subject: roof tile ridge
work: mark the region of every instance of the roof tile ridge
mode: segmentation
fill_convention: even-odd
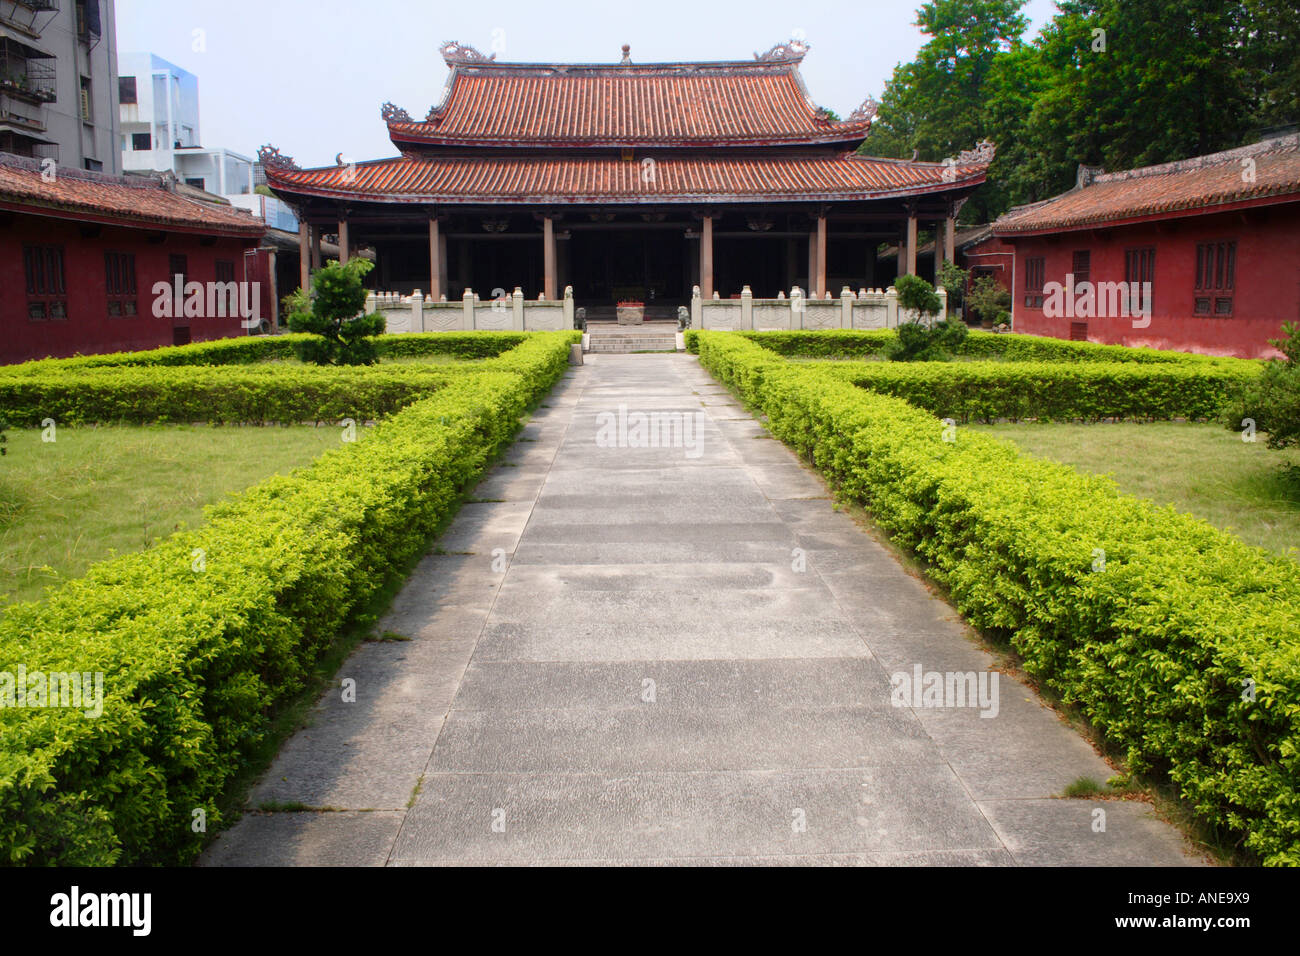
[[[142,189],[165,189],[162,175],[155,173],[140,175],[119,175],[56,165],[55,168],[58,180],[77,180],[100,185]],[[49,167],[44,166],[45,159],[21,156],[14,154],[0,151],[0,166],[23,171],[41,174]]]
[[[1121,182],[1213,168],[1244,159],[1271,153],[1300,149],[1300,133],[1263,140],[1229,150],[1164,163],[1107,173],[1098,173],[1090,179],[1093,184],[1102,183]]]

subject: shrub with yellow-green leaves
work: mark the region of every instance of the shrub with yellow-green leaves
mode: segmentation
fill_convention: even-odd
[[[1286,558],[1273,556],[1190,516],[1120,493],[1112,481],[1022,454],[1009,442],[959,428],[954,432],[929,413],[897,397],[868,390],[821,366],[791,363],[735,333],[703,332],[696,339],[702,363],[767,418],[772,432],[814,463],[846,497],[861,502],[890,537],[922,558],[970,623],[1011,642],[1032,674],[1081,711],[1109,742],[1124,750],[1132,770],[1168,775],[1200,820],[1226,834],[1239,834],[1247,848],[1269,865],[1300,865],[1300,566]]]
[[[11,864],[99,865],[176,863],[193,859],[204,838],[192,828],[195,811],[204,811],[209,828],[220,824],[217,801],[266,733],[276,706],[299,691],[324,650],[427,541],[489,461],[516,434],[522,414],[545,394],[565,370],[572,332],[527,336],[516,349],[450,378],[438,375],[438,388],[411,394],[407,406],[376,426],[366,440],[327,453],[306,469],[265,481],[227,503],[210,509],[201,527],[173,535],[149,549],[93,565],[85,576],[52,590],[46,600],[9,607],[0,621],[0,672],[104,674],[102,714],[95,717],[67,707],[0,707],[0,859]]]

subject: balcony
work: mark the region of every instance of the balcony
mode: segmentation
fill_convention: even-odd
[[[60,144],[53,143],[19,132],[0,128],[0,153],[9,153],[14,155],[42,160],[51,159],[57,164],[60,159]]]
[[[38,105],[23,97],[12,95],[6,87],[0,84],[0,124],[6,125],[23,130],[43,133],[46,129],[43,105]]]
[[[22,99],[35,104],[54,102],[57,94],[55,61],[50,55],[5,37],[0,37],[0,95]]]
[[[0,23],[11,26],[36,38],[51,21],[52,17],[46,19],[41,25],[37,27],[37,19],[43,14],[57,14],[61,8],[60,0],[0,0]]]

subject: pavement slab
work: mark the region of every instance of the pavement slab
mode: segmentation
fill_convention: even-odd
[[[362,645],[250,795],[247,813],[204,853],[203,865],[435,865],[894,866],[1199,865],[1180,833],[1139,802],[1062,799],[1061,792],[1081,776],[1103,781],[1113,772],[1082,736],[976,641],[954,610],[836,505],[824,482],[686,354],[601,354],[570,370],[415,569],[375,632],[391,639]],[[341,693],[343,679],[354,681],[355,700]]]

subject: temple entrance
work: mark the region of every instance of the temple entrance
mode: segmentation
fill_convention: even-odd
[[[587,309],[589,318],[611,317],[618,301],[645,302],[647,319],[665,318],[675,319],[678,306],[689,305],[688,246],[682,227],[667,230],[573,230],[570,241],[568,283],[574,287],[578,305]]]

